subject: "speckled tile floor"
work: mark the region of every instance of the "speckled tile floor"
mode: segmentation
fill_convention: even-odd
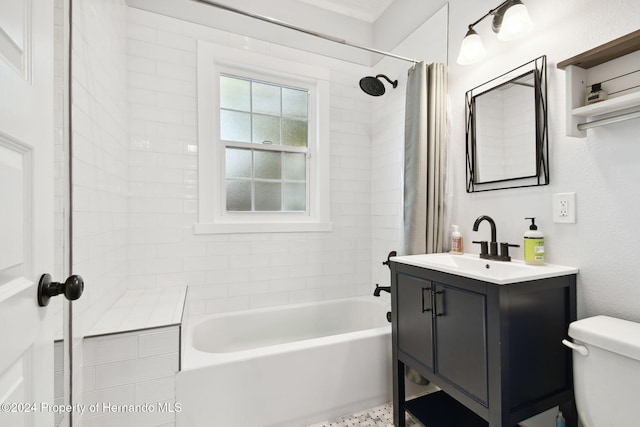
[[[349,427],[353,426],[370,427],[393,427],[393,409],[391,403],[387,403],[387,404],[372,408],[353,414],[337,418],[333,420],[326,421],[308,426],[309,427]],[[406,426],[415,426],[417,427],[422,425],[412,420],[408,414]]]

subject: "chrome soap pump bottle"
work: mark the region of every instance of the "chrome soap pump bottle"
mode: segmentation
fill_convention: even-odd
[[[542,232],[538,230],[538,228],[535,223],[535,218],[529,217],[524,219],[531,220],[531,224],[528,230],[524,234],[524,259],[526,264],[535,265],[544,265],[544,236]]]

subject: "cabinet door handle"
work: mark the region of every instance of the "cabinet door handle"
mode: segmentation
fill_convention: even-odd
[[[437,306],[437,295],[442,295],[442,301],[441,308],[445,307],[444,306],[444,291],[442,290],[438,291],[437,290],[434,294],[434,315],[437,316],[442,316],[444,315],[444,311],[438,313]]]
[[[432,310],[432,307],[426,308],[425,307],[425,291],[428,291],[428,297],[431,304],[431,287],[423,287],[422,290],[422,313],[429,312],[433,311]]]

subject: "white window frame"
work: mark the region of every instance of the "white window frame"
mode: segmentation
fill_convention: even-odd
[[[330,71],[323,68],[275,58],[262,54],[213,44],[198,40],[197,47],[198,154],[199,200],[199,218],[194,227],[195,234],[279,232],[324,232],[333,230],[330,220],[330,173],[329,86]],[[227,212],[225,205],[225,147],[220,138],[219,82],[221,73],[236,75],[252,79],[305,88],[309,90],[308,196],[307,194],[307,212]],[[265,148],[258,144],[253,144],[255,149]]]

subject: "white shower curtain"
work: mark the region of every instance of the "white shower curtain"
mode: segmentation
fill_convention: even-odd
[[[444,213],[446,160],[447,154],[447,110],[446,106],[447,88],[447,77],[445,64],[427,64],[420,62],[409,70],[406,95],[405,133],[404,191],[404,254],[437,253],[443,251],[445,217]]]

